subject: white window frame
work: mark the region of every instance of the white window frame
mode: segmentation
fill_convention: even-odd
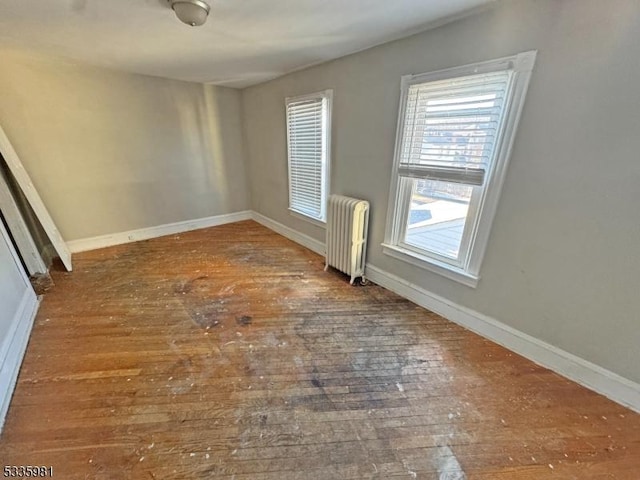
[[[331,149],[331,134],[332,126],[331,122],[332,114],[333,90],[328,89],[323,91],[292,97],[285,97],[285,103],[287,142],[288,178],[288,207],[290,214],[298,218],[305,220],[322,227],[326,227],[326,206],[329,193],[330,179]],[[293,103],[321,99],[323,103],[323,113],[322,164],[321,191],[321,213],[320,217],[314,217],[305,212],[298,210],[292,205],[291,172],[292,168],[290,150],[289,111],[288,106]]]
[[[383,252],[388,255],[441,275],[471,287],[475,288],[479,280],[479,273],[505,177],[519,119],[522,111],[530,78],[537,52],[529,51],[512,56],[423,74],[402,76],[401,95],[392,175]],[[461,248],[468,251],[464,263],[459,264],[435,253],[404,243],[413,182],[399,175],[408,89],[413,85],[477,74],[511,70],[512,74],[508,87],[501,128],[496,139],[494,157],[485,175],[484,186],[472,188],[483,190],[481,194],[473,193],[467,218],[474,223],[465,227]]]

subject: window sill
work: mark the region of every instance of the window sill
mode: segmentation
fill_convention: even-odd
[[[326,222],[309,216],[299,212],[290,208],[289,207],[289,212],[292,216],[302,220],[306,221],[315,225],[322,228],[326,228]]]
[[[409,250],[393,245],[382,243],[384,253],[392,257],[406,262],[429,271],[439,274],[447,278],[472,288],[476,288],[480,277],[471,274],[461,269],[436,260]]]

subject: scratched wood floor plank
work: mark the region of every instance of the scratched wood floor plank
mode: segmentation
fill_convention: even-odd
[[[324,272],[321,257],[253,222],[248,221],[75,255],[75,272],[53,271],[56,287],[47,294],[39,312],[0,443],[2,465],[52,465],[58,479],[223,479],[244,480],[397,478],[506,480],[551,479],[639,479],[640,466],[640,416],[377,286],[352,287],[338,271]]]

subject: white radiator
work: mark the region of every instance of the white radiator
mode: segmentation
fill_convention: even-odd
[[[340,195],[331,195],[328,199],[326,241],[326,262],[325,271],[330,266],[352,277],[349,283],[353,284],[356,277],[361,277],[364,283],[366,245],[367,241],[369,214],[369,202]]]

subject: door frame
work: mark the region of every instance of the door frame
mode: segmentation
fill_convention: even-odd
[[[29,175],[22,164],[13,146],[0,125],[0,151],[10,171],[13,175],[29,203],[32,209],[42,226],[57,253],[68,271],[72,271],[72,265],[71,254],[66,244],[57,227],[44,204]]]
[[[23,282],[25,287],[22,299],[12,320],[6,338],[0,340],[0,432],[3,425],[17,380],[18,375],[39,305],[40,299],[35,293],[12,241],[3,223],[0,220],[0,242],[6,243],[12,258]]]
[[[15,246],[26,266],[29,275],[42,274],[46,274],[48,270],[36,245],[14,197],[9,187],[7,180],[0,171],[0,211],[6,222],[9,231],[15,242]]]

